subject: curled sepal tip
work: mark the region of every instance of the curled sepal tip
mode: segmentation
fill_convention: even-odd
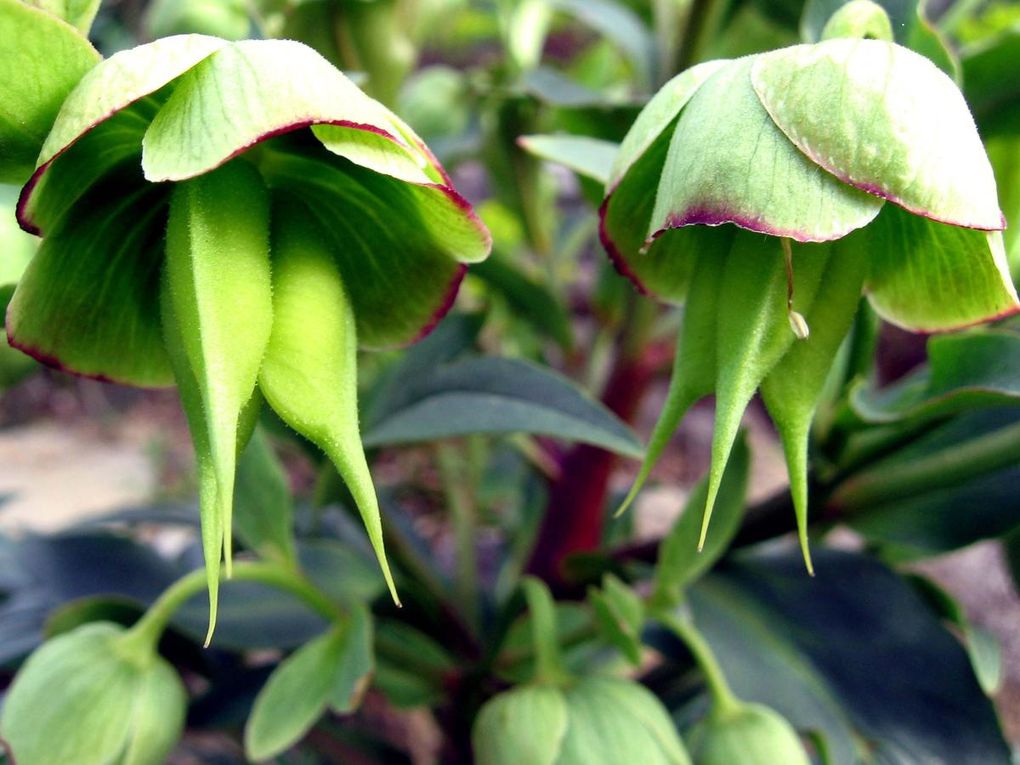
[[[385,554],[380,510],[360,438],[357,398],[357,337],[354,313],[337,263],[326,238],[311,211],[299,203],[280,199],[274,206],[273,243],[273,327],[259,377],[260,389],[271,406],[287,424],[321,448],[334,464],[354,498],[395,603],[400,603]]]

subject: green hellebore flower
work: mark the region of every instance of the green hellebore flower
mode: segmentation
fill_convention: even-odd
[[[798,735],[788,721],[772,709],[764,705],[741,703],[737,707],[719,712],[714,711],[694,728],[688,737],[695,765],[801,765],[810,765],[810,761]]]
[[[654,695],[638,683],[615,678],[590,676],[571,682],[562,688],[545,684],[524,685],[497,695],[483,706],[475,722],[472,735],[473,748],[479,765],[616,765],[620,763],[640,763],[644,765],[689,765],[690,759],[666,710]]]
[[[810,570],[806,530],[808,433],[826,375],[855,314],[862,291],[882,318],[915,332],[948,330],[1015,313],[1020,306],[1006,263],[994,176],[968,108],[957,86],[927,59],[891,42],[873,39],[832,39],[727,61],[711,61],[691,68],[667,83],[645,107],[621,145],[600,212],[600,238],[618,269],[646,293],[667,301],[687,303],[668,399],[652,436],[643,467],[624,507],[634,498],[688,407],[714,392],[717,412],[702,543],[718,487],[744,409],[758,387],[783,441],[805,559]]]
[[[263,399],[290,425],[324,450],[351,489],[391,589],[394,585],[385,561],[378,505],[360,441],[356,394],[356,349],[404,345],[425,334],[450,307],[467,265],[488,256],[490,235],[425,146],[401,120],[362,92],[318,54],[297,42],[278,40],[231,42],[200,34],[166,38],[114,55],[89,71],[63,103],[18,204],[21,227],[45,237],[13,296],[6,319],[10,343],[44,363],[82,375],[141,386],[178,385],[196,449],[213,628],[220,558],[230,566],[231,514],[236,456],[249,437]]]
[[[162,765],[182,733],[188,697],[175,668],[150,650],[139,651],[122,626],[97,621],[50,640],[31,655],[16,676],[6,698],[0,718],[0,732],[18,765],[53,765],[58,762],[79,765]]]

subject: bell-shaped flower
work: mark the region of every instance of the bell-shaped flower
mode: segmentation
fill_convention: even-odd
[[[356,349],[405,345],[428,331],[450,306],[468,264],[487,257],[490,235],[425,146],[400,119],[361,91],[317,53],[297,42],[278,40],[230,42],[198,34],[165,38],[115,55],[88,71],[64,102],[18,203],[21,226],[45,237],[13,296],[6,319],[10,343],[45,363],[84,376],[142,386],[178,385],[198,456],[203,535],[214,621],[220,557],[230,562],[230,523],[236,455],[248,438],[264,399],[288,424],[328,454],[353,494],[390,586],[376,498],[360,440],[356,396]]]
[[[953,81],[926,58],[882,39],[830,39],[733,60],[702,63],[673,78],[646,106],[621,145],[600,213],[601,240],[619,269],[644,292],[666,301],[687,303],[668,397],[628,503],[632,500],[687,409],[706,394],[717,396],[709,490],[702,538],[742,413],[759,387],[784,446],[805,557],[809,564],[806,534],[808,433],[828,370],[852,323],[862,292],[882,318],[915,332],[949,330],[1016,312],[1019,301],[1009,276],[1000,229],[1004,227],[991,168],[965,101]]]
[[[809,765],[810,760],[797,733],[787,720],[771,708],[763,705],[741,702],[725,710],[714,709],[691,730],[688,739],[695,765]]]
[[[52,765],[69,762],[78,765],[162,765],[182,733],[188,697],[176,669],[120,625],[95,621],[46,642],[22,665],[5,699],[0,720],[0,733],[17,765]]]
[[[543,684],[524,685],[497,695],[482,707],[475,722],[472,737],[475,756],[479,765],[509,765],[519,763],[538,765],[614,765],[618,763],[641,763],[645,765],[690,765],[690,759],[667,711],[650,690],[635,682],[616,678],[591,676],[569,682],[562,686]]]

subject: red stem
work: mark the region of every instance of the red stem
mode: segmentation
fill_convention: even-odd
[[[559,477],[551,483],[546,510],[527,571],[553,584],[564,582],[563,562],[569,555],[598,549],[601,543],[606,512],[606,498],[609,480],[617,458],[612,453],[591,445],[577,445],[564,456]],[[604,404],[626,423],[632,421],[659,365],[658,353],[644,352],[634,359],[622,354],[612,371],[602,398]]]

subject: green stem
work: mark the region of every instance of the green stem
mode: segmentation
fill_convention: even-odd
[[[730,0],[694,0],[689,7],[689,11],[678,55],[678,68],[680,72],[709,58],[711,46],[715,41],[730,4]]]
[[[1015,464],[1020,457],[1020,422],[955,446],[913,461],[895,465],[879,465],[872,469],[858,474],[841,485],[834,493],[829,504],[844,510],[865,508],[873,504],[911,496],[915,494],[954,486],[980,475]]]
[[[344,611],[297,571],[280,563],[264,561],[237,561],[234,565],[231,580],[257,582],[293,594],[326,618],[332,621],[344,618]],[[153,652],[174,613],[190,599],[206,589],[207,582],[205,569],[196,569],[169,586],[131,629],[126,637],[128,642],[147,652]]]
[[[673,612],[658,611],[654,616],[685,643],[703,674],[713,702],[713,715],[725,716],[739,709],[742,703],[732,690],[715,655],[701,633],[697,630],[689,616],[679,616]]]
[[[456,555],[456,584],[458,600],[463,608],[469,625],[476,630],[479,625],[479,606],[478,567],[476,543],[477,537],[477,516],[472,486],[466,475],[468,467],[460,450],[453,443],[437,443],[436,450],[437,464],[453,527]]]

